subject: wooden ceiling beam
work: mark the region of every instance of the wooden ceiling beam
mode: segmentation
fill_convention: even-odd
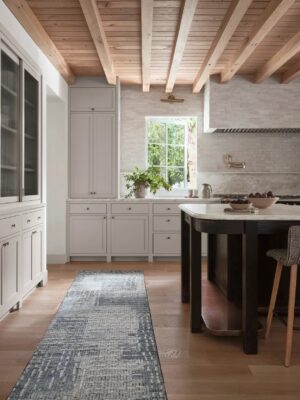
[[[33,40],[39,47],[58,71],[63,77],[68,84],[74,83],[75,77],[71,69],[49,36],[28,4],[25,0],[4,0],[4,2]]]
[[[300,76],[300,61],[299,61],[294,64],[286,71],[281,75],[281,83],[285,83],[284,84],[288,83],[292,80]]]
[[[296,0],[272,0],[267,7],[262,15],[255,25],[246,43],[238,53],[231,64],[221,73],[221,82],[228,82],[236,73],[263,40],[266,36]]]
[[[154,0],[141,0],[141,13],[142,47],[142,80],[143,92],[149,92],[150,88],[151,68],[151,58],[152,36],[152,30],[153,14]]]
[[[89,29],[91,35],[102,67],[107,80],[109,84],[116,85],[116,76],[113,63],[111,56],[102,21],[96,0],[79,0],[81,7]]]
[[[180,24],[177,35],[177,37],[172,59],[172,62],[169,71],[166,87],[166,92],[168,93],[172,92],[176,80],[176,76],[179,69],[190,30],[192,23],[193,18],[198,4],[198,0],[185,0],[182,12]]]
[[[198,93],[202,88],[215,68],[217,62],[224,50],[236,29],[246,12],[250,5],[253,0],[232,0],[227,12],[215,38],[209,51],[199,71],[193,84],[193,92]]]
[[[274,56],[257,71],[254,82],[256,83],[260,83],[269,77],[288,61],[295,55],[300,51],[300,31],[292,37]]]

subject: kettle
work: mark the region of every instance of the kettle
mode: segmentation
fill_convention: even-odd
[[[211,196],[212,192],[212,188],[210,184],[204,183],[203,185],[202,183],[201,196],[204,199],[209,199]]]

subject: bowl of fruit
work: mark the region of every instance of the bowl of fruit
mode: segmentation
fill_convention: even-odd
[[[264,209],[270,207],[274,204],[279,200],[279,197],[274,196],[272,192],[270,190],[269,192],[259,193],[260,192],[255,193],[251,193],[248,197],[249,202],[251,202],[255,208]]]
[[[248,199],[246,196],[245,198],[241,198],[231,199],[229,203],[230,207],[234,210],[246,210],[250,208],[252,204]]]

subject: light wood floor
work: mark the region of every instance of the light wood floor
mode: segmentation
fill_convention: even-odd
[[[111,264],[101,263],[73,263],[64,265],[49,266],[49,282],[46,287],[36,289],[24,303],[22,309],[7,316],[0,324],[0,400],[5,399],[27,363],[46,330],[58,307],[77,272],[83,269],[129,269],[144,270],[157,343],[169,400],[253,400],[300,399],[300,332],[295,331],[292,365],[289,369],[283,366],[285,327],[275,319],[270,339],[267,344],[261,337],[259,343],[259,354],[248,356],[242,353],[240,338],[226,338],[214,337],[206,333],[192,335],[189,331],[189,306],[180,304],[180,276],[178,263],[115,263]]]

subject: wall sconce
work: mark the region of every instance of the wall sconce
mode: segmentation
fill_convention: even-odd
[[[232,156],[228,154],[224,155],[224,161],[228,168],[244,169],[246,167],[246,163],[245,162],[235,161],[232,160]]]

